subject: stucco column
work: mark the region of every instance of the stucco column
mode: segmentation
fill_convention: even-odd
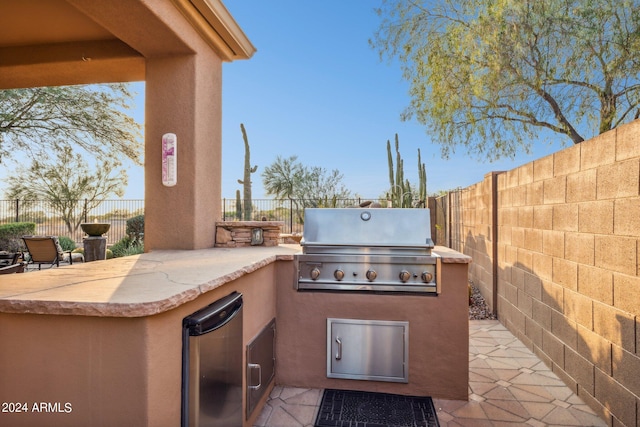
[[[146,65],[145,167],[145,252],[161,249],[197,249],[213,247],[215,239],[215,222],[221,217],[221,84],[222,62],[213,52],[201,52],[196,55],[148,59]],[[161,138],[164,133],[175,133],[177,137],[177,186],[163,187],[161,171]]]

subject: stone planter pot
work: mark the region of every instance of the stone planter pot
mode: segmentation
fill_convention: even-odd
[[[103,234],[107,233],[110,228],[111,223],[81,223],[80,225],[83,231],[88,235],[94,237],[98,236],[102,236]]]

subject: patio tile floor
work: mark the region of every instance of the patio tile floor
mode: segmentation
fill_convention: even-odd
[[[522,425],[535,427],[552,426],[607,426],[604,422],[535,355],[496,320],[471,320],[470,325],[469,372],[469,401],[433,399],[441,427],[474,426],[505,426]],[[255,427],[312,427],[322,396],[322,389],[304,389],[275,386],[268,401],[256,422]]]

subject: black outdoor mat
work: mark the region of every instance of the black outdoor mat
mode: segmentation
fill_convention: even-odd
[[[314,427],[440,427],[431,397],[418,397],[379,393],[325,389]]]

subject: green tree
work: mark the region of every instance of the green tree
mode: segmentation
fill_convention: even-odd
[[[131,106],[132,95],[126,83],[103,85],[47,87],[20,89],[0,90],[0,160],[10,156],[15,152],[27,153],[30,157],[35,158],[59,149],[61,145],[74,147],[83,149],[97,158],[126,156],[138,165],[142,164],[143,145],[141,135],[141,126],[126,113]]]
[[[342,199],[347,199],[352,197],[351,192],[342,184],[343,175],[336,169],[330,171],[321,167],[314,166],[310,167],[303,167],[303,173],[295,191],[296,195],[304,200],[307,207],[336,207],[337,200]]]
[[[461,145],[468,151],[488,158],[513,157],[520,148],[529,151],[532,139],[559,134],[575,144],[636,118],[640,115],[640,56],[640,0],[385,0],[377,11],[382,22],[370,43],[383,57],[399,59],[405,79],[409,81],[411,100],[402,117],[406,120],[413,117],[432,131],[445,156]]]
[[[105,160],[92,171],[79,154],[73,153],[70,147],[65,147],[58,151],[56,161],[51,163],[41,160],[33,160],[29,167],[20,167],[17,174],[22,180],[15,181],[5,193],[5,197],[9,199],[22,199],[25,205],[40,200],[48,201],[52,209],[59,214],[67,227],[69,233],[73,233],[84,219],[86,212],[100,205],[102,201],[112,195],[122,196],[127,182],[126,171],[116,169],[121,165],[116,161]]]
[[[266,167],[262,174],[263,184],[268,195],[272,195],[278,200],[294,199],[296,186],[301,180],[304,173],[303,166],[297,160],[297,156],[291,156],[288,158],[277,157],[273,164]]]
[[[324,168],[303,166],[297,159],[297,155],[284,158],[278,156],[272,165],[267,166],[262,173],[263,184],[267,194],[273,196],[278,200],[291,200],[296,207],[298,214],[298,220],[302,222],[303,216],[302,207],[324,207],[335,206],[338,199],[351,198],[351,192],[345,188],[342,182],[343,176],[337,169],[329,172]]]

